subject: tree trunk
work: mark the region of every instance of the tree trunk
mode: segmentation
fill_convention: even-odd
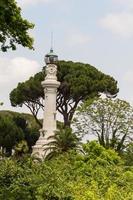
[[[125,139],[127,135],[128,134],[124,134],[121,140],[118,144],[117,149],[116,149],[118,153],[122,153],[121,152],[124,146]]]
[[[63,113],[64,123],[64,127],[70,127],[71,121],[69,119],[69,115],[67,113]]]
[[[40,127],[41,128],[42,128],[42,124],[38,118],[36,118],[38,117],[33,114],[35,120]]]

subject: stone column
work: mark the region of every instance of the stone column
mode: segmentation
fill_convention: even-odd
[[[54,135],[57,128],[56,125],[56,104],[57,88],[58,88],[60,84],[61,83],[57,81],[57,66],[54,64],[48,64],[46,67],[45,72],[46,70],[46,75],[45,79],[42,83],[43,89],[44,87],[45,101],[44,110],[43,125],[42,129],[40,131],[40,136],[36,144],[33,148],[33,154],[37,153],[40,158],[42,158],[44,155],[44,144],[47,144],[47,138],[52,135]]]

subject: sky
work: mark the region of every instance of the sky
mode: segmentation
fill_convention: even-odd
[[[78,61],[91,64],[101,71],[114,77],[118,82],[118,86],[120,90],[118,97],[128,101],[133,105],[133,94],[132,90],[133,78],[133,0],[83,0],[17,0],[18,4],[22,9],[22,16],[35,24],[35,28],[29,32],[35,40],[34,45],[35,51],[19,46],[16,51],[9,51],[5,53],[0,52],[0,99],[4,104],[0,109],[10,110],[14,110],[22,112],[27,112],[26,108],[15,108],[11,107],[9,99],[9,93],[17,86],[18,82],[22,82],[26,80],[31,76],[40,71],[45,64],[44,59],[45,54],[48,53],[51,46],[51,31],[54,35],[54,50],[58,55],[60,60],[67,60]]]

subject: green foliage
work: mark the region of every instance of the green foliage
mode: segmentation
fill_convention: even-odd
[[[0,120],[0,147],[4,148],[3,149],[3,153],[4,151],[7,155],[11,155],[11,151],[14,145],[18,142],[24,138],[24,136],[23,132],[20,128],[16,126],[15,121],[14,123],[10,117],[2,117],[1,115]]]
[[[94,135],[97,139],[99,143],[100,144],[106,148],[110,148],[114,149],[119,152],[119,153],[123,151],[123,150],[130,141],[132,137],[133,127],[133,109],[128,102],[118,99],[110,99],[106,98],[104,99],[100,98],[93,101],[88,100],[83,104],[79,107],[76,118],[75,123],[76,128],[77,126],[77,132],[84,134],[90,135]]]
[[[14,152],[15,157],[21,157],[27,153],[28,153],[29,150],[28,145],[26,141],[23,140],[18,143],[16,145],[14,149],[15,150],[15,154]]]
[[[65,126],[70,126],[73,116],[79,102],[83,101],[87,98],[92,98],[96,96],[99,96],[99,92],[107,92],[111,94],[115,94],[118,92],[117,83],[112,77],[105,74],[99,71],[94,67],[88,64],[70,62],[63,61],[58,62],[58,71],[57,75],[58,79],[61,83],[60,87],[58,88],[57,101],[57,109],[63,116]],[[17,88],[14,89],[10,94],[10,99],[12,106],[19,106],[26,105],[30,110],[37,121],[37,116],[39,109],[43,109],[43,103],[44,93],[43,89],[41,85],[41,81],[43,81],[45,76],[44,69],[43,71],[30,78],[28,81],[18,84]],[[42,127],[39,121],[38,122]]]
[[[32,150],[32,146],[35,145],[37,138],[38,140],[39,134],[39,130],[38,132],[39,127],[38,126],[35,122],[32,115],[26,114],[22,114],[9,111],[0,111],[0,148],[2,148],[2,151],[3,155],[7,155],[10,156],[12,152],[12,150],[15,146],[18,143],[23,140],[27,140],[26,141],[28,145],[29,151],[30,153]]]
[[[21,10],[18,6],[15,0],[0,0],[0,36],[1,50],[4,52],[8,50],[10,47],[12,50],[16,50],[16,44],[19,44],[30,49],[33,49],[33,38],[30,37],[28,33],[29,29],[31,29],[34,27],[33,24],[22,18],[21,14]]]
[[[28,81],[24,82],[18,84],[17,88],[14,89],[10,94],[10,99],[12,106],[17,107],[15,106],[19,106],[21,107],[23,105],[27,106],[30,110],[39,126],[42,127],[41,121],[37,119],[38,110],[43,109],[43,101],[44,95],[43,88],[41,86],[41,82],[44,78],[44,72],[39,72],[41,73],[37,73],[34,77],[31,77]]]
[[[31,114],[26,113],[12,112],[14,111],[4,110],[0,110],[0,116],[5,117],[9,117],[15,120],[15,119],[20,118],[21,119],[25,119],[27,123],[28,127],[28,128],[32,128],[33,127],[35,129],[39,129],[39,127],[34,118]]]
[[[129,143],[129,144],[126,149],[123,153],[123,156],[125,161],[125,165],[129,166],[133,166],[133,142]]]
[[[84,145],[85,151],[85,155],[76,153],[75,151],[67,152],[65,154],[61,154],[57,157],[50,160],[45,161],[41,162],[35,162],[30,158],[27,157],[26,159],[17,161],[10,159],[5,159],[0,161],[0,199],[23,200],[27,199],[28,200],[90,200],[132,200],[133,194],[133,168],[131,167],[125,168],[122,163],[121,159],[115,152],[111,150],[107,150],[95,142],[91,142]],[[105,162],[99,162],[100,159]]]
[[[92,142],[89,143],[89,142],[85,144],[83,144],[83,149],[85,153],[85,159],[88,160],[93,159],[93,163],[94,163],[94,159],[96,163],[100,163],[101,165],[104,164],[117,164],[121,163],[121,159],[120,158],[114,150],[108,149],[107,148],[106,152],[104,147],[99,145],[96,141],[92,141]]]
[[[3,104],[3,102],[0,102],[0,106],[4,105]]]
[[[56,156],[65,152],[67,152],[73,149],[76,150],[81,150],[81,143],[79,138],[73,133],[72,134],[72,129],[68,127],[64,128],[62,127],[60,130],[56,131],[55,135],[48,137],[48,142],[45,146],[44,144],[44,150],[46,155],[46,159],[51,159],[51,158]]]

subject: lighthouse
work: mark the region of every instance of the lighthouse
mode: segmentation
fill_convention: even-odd
[[[44,99],[45,99],[44,103],[44,107],[43,124],[42,128],[40,131],[40,136],[38,140],[33,148],[33,154],[36,154],[37,152],[38,157],[43,158],[44,156],[44,144],[45,146],[48,142],[48,140],[49,136],[53,136],[54,135],[56,130],[57,130],[56,119],[56,104],[57,90],[60,85],[60,83],[57,79],[57,66],[58,56],[54,53],[52,48],[51,48],[49,53],[45,55],[45,64],[46,62],[45,73],[46,75],[44,81],[41,83],[44,90]]]

